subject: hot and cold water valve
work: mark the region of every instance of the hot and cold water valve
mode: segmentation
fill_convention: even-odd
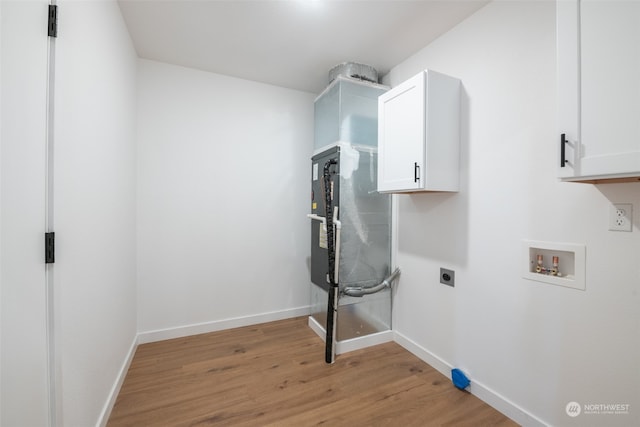
[[[555,255],[552,256],[552,262],[551,266],[545,266],[544,260],[544,256],[541,254],[536,254],[536,265],[534,271],[539,274],[544,274],[561,277],[563,275],[559,268],[559,256]]]

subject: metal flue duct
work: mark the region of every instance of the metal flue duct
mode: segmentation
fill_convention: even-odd
[[[329,77],[328,82],[330,83],[339,76],[347,77],[366,81],[374,83],[378,83],[378,74],[376,69],[371,66],[353,62],[344,62],[333,67],[329,72]]]

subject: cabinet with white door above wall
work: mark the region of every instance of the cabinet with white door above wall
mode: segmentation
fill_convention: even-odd
[[[558,138],[559,150],[558,175],[562,180],[595,183],[640,181],[640,73],[640,2],[589,0],[566,0],[556,2],[557,20]]]
[[[460,104],[460,80],[431,70],[425,70],[383,94],[378,99],[378,192],[394,193],[434,191],[456,192],[459,188]]]

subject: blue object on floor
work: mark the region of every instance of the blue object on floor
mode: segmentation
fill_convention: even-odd
[[[455,368],[451,370],[452,381],[454,385],[458,388],[462,390],[469,386],[470,382],[470,381],[462,371],[456,368]]]

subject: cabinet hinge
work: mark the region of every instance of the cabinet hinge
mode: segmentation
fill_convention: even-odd
[[[48,22],[48,36],[53,37],[57,37],[57,5],[49,5]]]
[[[55,232],[46,232],[45,235],[45,263],[50,264],[55,262]]]

